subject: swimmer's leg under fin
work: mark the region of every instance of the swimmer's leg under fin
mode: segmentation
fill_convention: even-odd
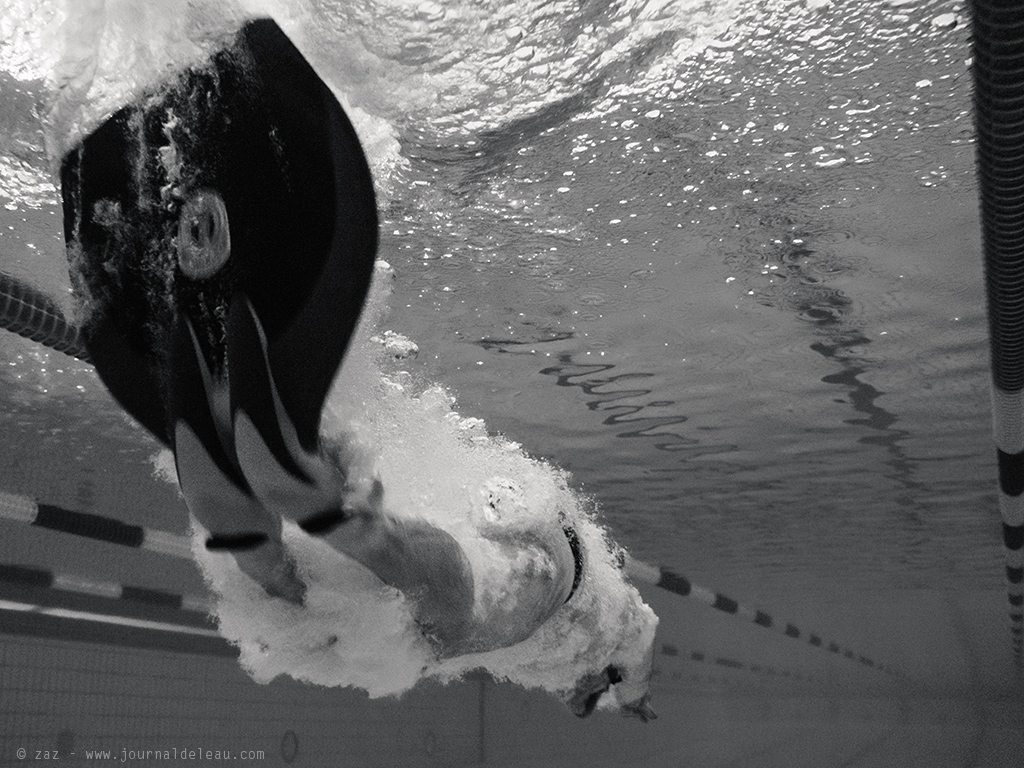
[[[281,519],[255,499],[231,452],[231,446],[224,443],[226,431],[220,420],[226,417],[226,409],[218,401],[223,396],[215,390],[193,330],[187,318],[179,316],[175,325],[170,384],[175,457],[180,487],[191,512],[210,534],[205,544],[208,550],[232,554],[242,571],[259,583],[270,595],[301,604],[305,589],[297,577],[294,565],[285,552],[281,538]]]
[[[307,455],[299,443],[295,427],[281,401],[270,366],[266,336],[255,310],[247,296],[237,292],[232,301],[228,324],[228,339],[227,343],[230,396],[230,413],[238,462],[259,497],[267,498],[286,489],[298,493],[315,482],[310,475],[314,458]]]
[[[261,503],[297,520],[305,532],[323,537],[328,544],[369,568],[380,580],[414,598],[416,618],[425,632],[431,635],[443,655],[456,655],[467,650],[474,595],[471,566],[458,543],[450,534],[424,521],[388,519],[383,507],[383,486],[376,480],[364,498],[352,499],[350,509],[341,505],[348,494],[342,467],[318,453],[307,453],[298,442],[295,430],[279,397],[266,352],[266,337],[255,309],[243,294],[234,297],[228,325],[228,362],[235,451],[243,474]]]

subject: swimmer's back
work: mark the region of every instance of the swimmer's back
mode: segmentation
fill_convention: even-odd
[[[490,538],[500,550],[500,558],[507,562],[494,564],[508,579],[500,589],[488,588],[486,579],[478,578],[475,587],[477,611],[474,618],[475,642],[482,651],[511,646],[528,638],[568,600],[574,586],[575,558],[566,536],[559,526],[552,524],[541,528]]]
[[[528,638],[565,603],[574,586],[575,560],[568,540],[560,527],[554,524],[529,531],[508,532],[491,538],[497,550],[491,559],[471,565],[462,547],[451,535],[424,521],[400,520],[382,511],[360,515],[324,537],[331,545],[365,565],[385,583],[401,590],[414,606],[414,618],[441,659],[511,646]]]

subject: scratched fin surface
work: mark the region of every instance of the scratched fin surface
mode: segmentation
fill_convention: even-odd
[[[377,243],[377,217],[371,177],[356,133],[333,95],[273,20],[261,19],[246,23],[233,42],[203,66],[188,68],[118,111],[65,157],[61,169],[65,227],[74,288],[88,297],[92,312],[85,335],[100,376],[121,405],[164,443],[172,443],[169,388],[175,314],[180,311],[190,322],[214,378],[225,375],[227,320],[231,298],[239,291],[250,298],[266,333],[268,359],[281,400],[304,447],[315,446],[321,407],[357,322],[369,285]],[[188,277],[178,266],[177,237],[182,203],[200,190],[216,191],[226,207],[231,247],[227,263],[207,278]]]

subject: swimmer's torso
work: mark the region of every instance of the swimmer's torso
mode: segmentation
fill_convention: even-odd
[[[575,561],[567,537],[557,523],[528,530],[502,531],[489,537],[489,556],[472,563],[453,536],[426,522],[382,516],[347,526],[325,538],[340,550],[347,552],[377,575],[383,582],[400,590],[412,604],[414,619],[441,658],[508,647],[526,639],[565,603],[573,587]],[[341,535],[348,541],[331,541]]]
[[[565,603],[571,593],[575,568],[575,560],[568,541],[560,526],[553,524],[528,531],[516,531],[500,537],[489,537],[498,550],[492,566],[497,572],[498,580],[475,579],[475,615],[477,619],[475,639],[482,648],[490,649],[510,646],[526,639]]]

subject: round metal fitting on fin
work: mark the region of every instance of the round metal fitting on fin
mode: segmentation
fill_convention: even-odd
[[[192,279],[205,279],[216,273],[227,261],[230,255],[230,236],[227,210],[223,200],[217,192],[209,189],[198,189],[181,206],[177,242],[178,264],[183,273]]]

